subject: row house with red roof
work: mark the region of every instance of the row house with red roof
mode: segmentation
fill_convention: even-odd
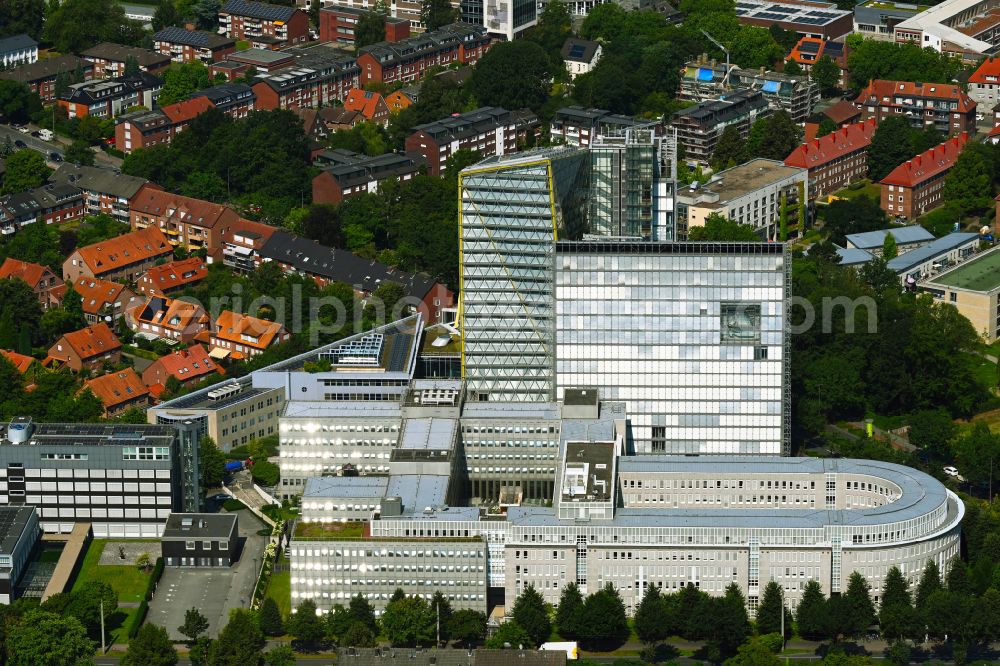
[[[783,161],[786,166],[805,168],[808,172],[808,189],[811,199],[818,199],[843,188],[856,180],[864,178],[867,173],[867,154],[877,123],[873,118],[865,121],[842,127],[825,136],[808,141],[799,146]]]
[[[194,285],[206,278],[208,274],[207,264],[204,259],[197,257],[191,257],[186,259],[170,262],[151,268],[139,278],[136,284],[137,290],[146,296],[163,295],[172,293]]]
[[[173,378],[184,387],[189,387],[201,381],[212,374],[225,374],[224,370],[210,357],[205,347],[199,343],[184,349],[175,351],[158,359],[146,368],[142,374],[142,382],[158,398],[165,389],[168,381]]]
[[[227,55],[236,50],[236,39],[211,32],[195,30],[191,27],[169,26],[154,34],[152,38],[154,51],[171,57],[174,62],[185,62],[200,61],[207,64],[221,60]]]
[[[74,290],[81,296],[84,315],[89,324],[103,321],[112,325],[130,309],[138,305],[140,300],[136,293],[124,285],[100,278],[81,276],[73,284]]]
[[[65,282],[48,267],[36,263],[26,262],[12,258],[7,258],[0,267],[0,279],[18,279],[28,284],[36,296],[43,310],[58,306],[66,290]]]
[[[848,67],[847,65],[848,47],[845,43],[812,36],[803,36],[796,44],[785,59],[786,62],[793,61],[797,63],[805,73],[809,73],[813,65],[824,57],[829,57],[840,70],[838,85],[842,88],[846,88]]]
[[[120,362],[122,344],[106,323],[100,322],[79,330],[63,334],[49,349],[45,365],[57,364],[65,366],[77,373],[85,369],[96,372],[106,363],[115,365]]]
[[[250,358],[264,352],[272,346],[288,340],[291,336],[282,324],[227,310],[223,310],[215,322],[210,335],[211,356],[222,358],[229,356],[236,360]]]
[[[210,319],[204,308],[200,304],[161,296],[153,296],[146,299],[126,313],[126,323],[136,334],[151,339],[159,338],[182,343],[191,343],[197,335],[210,328]]]
[[[150,405],[151,394],[148,388],[144,385],[140,376],[131,367],[108,373],[99,377],[85,381],[81,391],[90,390],[103,405],[105,418],[114,418],[133,408],[144,409]]]
[[[157,228],[165,234],[173,246],[183,247],[189,251],[214,249],[220,246],[222,230],[242,220],[237,212],[223,205],[167,192],[160,189],[143,187],[132,201],[130,223],[134,230]]]
[[[376,123],[384,126],[388,124],[390,116],[390,109],[384,97],[378,92],[355,88],[349,92],[343,103],[344,110],[359,112],[367,121]]]
[[[15,233],[26,224],[36,223],[47,224],[56,224],[74,220],[83,216],[85,207],[82,189],[64,182],[51,182],[43,186],[32,190],[14,193],[0,199],[0,233],[7,235]]]
[[[880,181],[881,195],[881,207],[892,217],[914,219],[943,204],[942,193],[945,179],[968,141],[968,134],[964,132],[900,165]]]
[[[945,135],[952,136],[966,132],[975,133],[977,108],[976,102],[957,85],[934,83],[919,83],[904,81],[873,80],[861,91],[854,104],[861,110],[864,121],[873,118],[879,122],[887,117],[896,116],[906,118],[914,128],[933,127]]]
[[[298,58],[293,66],[258,75],[252,89],[256,95],[256,108],[265,110],[317,108],[345,99],[350,90],[359,86],[359,68],[354,58],[349,55],[332,52],[318,55],[312,54]]]
[[[66,280],[74,282],[82,276],[103,278],[107,280],[127,282],[136,280],[142,274],[155,265],[173,257],[174,247],[164,233],[157,226],[141,229],[113,238],[75,249],[63,263],[63,275]]]

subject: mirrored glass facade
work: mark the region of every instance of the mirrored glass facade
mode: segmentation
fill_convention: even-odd
[[[781,244],[597,242],[558,242],[555,273],[557,394],[560,399],[567,387],[597,387],[602,400],[625,401],[632,426],[634,451],[638,453],[788,455],[788,337],[785,325],[790,262]]]

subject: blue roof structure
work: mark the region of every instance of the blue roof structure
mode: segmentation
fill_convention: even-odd
[[[36,41],[26,34],[20,34],[0,39],[0,54],[18,51],[28,48],[37,48],[38,44]]]
[[[836,246],[837,253],[840,258],[840,266],[862,265],[872,260],[874,256],[865,250],[854,248],[844,248]]]
[[[904,272],[964,245],[977,240],[978,234],[970,232],[955,232],[936,240],[929,244],[905,253],[894,258],[888,262],[888,268],[898,273]]]
[[[881,248],[886,235],[891,233],[895,238],[897,245],[933,241],[935,236],[919,225],[912,225],[903,227],[893,228],[847,235],[847,243],[855,248],[866,249],[874,249]]]

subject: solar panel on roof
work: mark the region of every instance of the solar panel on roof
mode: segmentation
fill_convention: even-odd
[[[799,47],[799,51],[803,53],[818,53],[819,49],[819,44],[815,42],[806,42]]]
[[[571,47],[569,54],[569,57],[577,58],[583,56],[586,49],[583,45],[576,44]]]

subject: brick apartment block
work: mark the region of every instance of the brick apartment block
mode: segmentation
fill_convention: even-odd
[[[359,79],[362,86],[374,82],[390,83],[415,81],[422,78],[428,69],[437,66],[447,67],[452,64],[475,64],[490,48],[491,40],[484,27],[461,23],[456,23],[440,27],[435,31],[413,36],[398,42],[381,42],[360,48],[356,63],[360,70]]]
[[[879,123],[883,119],[894,115],[903,117],[915,128],[933,127],[948,136],[957,135],[964,132],[975,133],[977,106],[976,102],[957,85],[933,83],[918,83],[903,81],[872,80],[861,92],[854,103],[862,111],[863,119],[875,118]]]
[[[943,188],[945,179],[968,141],[968,134],[964,132],[900,165],[880,182],[881,192],[881,207],[892,217],[914,219],[943,204],[941,192]]]
[[[83,81],[92,79],[94,75],[94,64],[73,55],[64,55],[55,57],[42,59],[32,63],[21,65],[12,69],[0,72],[0,80],[9,80],[25,83],[32,91],[37,93],[44,104],[52,104],[55,100],[56,79],[61,75],[71,75]]]
[[[305,12],[294,7],[276,5],[248,0],[228,0],[219,11],[219,31],[229,37],[238,40],[246,40],[279,47],[305,42],[309,40],[309,18]]]
[[[235,51],[236,40],[219,34],[174,26],[165,28],[153,35],[154,50],[159,53],[170,56],[174,62],[190,62],[199,60],[206,64],[221,60],[227,55]]]
[[[110,78],[124,75],[128,58],[134,58],[140,70],[154,75],[159,74],[171,64],[170,56],[137,47],[127,46],[110,42],[103,42],[81,53],[82,57],[93,64],[94,70],[94,78]]]
[[[868,168],[867,161],[867,154],[877,123],[873,119],[845,126],[827,135],[802,144],[791,153],[784,161],[785,165],[808,169],[808,187],[811,199],[820,198],[845,187],[854,181],[865,177]]]

